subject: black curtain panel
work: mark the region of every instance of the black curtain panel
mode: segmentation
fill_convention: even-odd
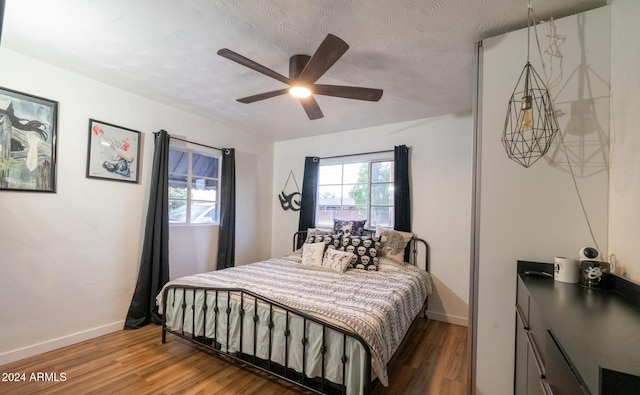
[[[220,213],[218,246],[217,267],[218,270],[234,266],[235,256],[235,223],[236,201],[235,170],[235,150],[232,148],[222,149],[223,154],[221,168],[220,195]]]
[[[299,212],[299,222],[298,231],[304,231],[315,226],[316,203],[320,160],[318,157],[306,157],[305,161],[301,201],[301,208]],[[300,238],[296,247],[300,248],[305,238]]]
[[[168,180],[169,143],[170,137],[166,131],[162,130],[155,135],[155,149],[153,163],[151,186],[143,247],[137,283],[125,322],[125,329],[137,329],[151,322],[162,325],[162,320],[158,312],[155,299],[163,287],[169,280],[169,265],[168,242],[169,235]]]
[[[395,230],[410,232],[411,228],[410,188],[409,167],[409,149],[406,145],[394,146],[394,205],[395,209],[394,226]]]

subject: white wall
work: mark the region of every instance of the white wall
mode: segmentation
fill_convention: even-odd
[[[113,331],[122,329],[137,277],[153,156],[153,133],[163,128],[175,136],[210,145],[236,148],[237,208],[237,263],[241,264],[270,256],[270,239],[264,236],[271,228],[272,143],[255,136],[131,94],[4,49],[0,47],[0,86],[59,101],[58,135],[57,194],[0,191],[0,290],[2,329],[0,333],[0,364],[5,363]],[[85,177],[89,117],[142,131],[141,182],[136,184],[90,179]],[[207,258],[214,257],[217,229],[203,227],[207,235],[183,228],[187,240],[179,241],[179,234],[172,233],[172,243],[178,242],[185,250],[194,249],[193,238],[206,245],[195,255]]]
[[[477,223],[478,255],[475,261],[478,279],[476,359],[476,393],[485,395],[513,393],[516,260],[552,262],[554,256],[577,256],[579,248],[593,244],[564,158],[552,147],[546,161],[542,159],[527,169],[508,159],[500,140],[509,98],[526,61],[526,29],[484,40],[482,66],[479,177],[479,219]],[[559,119],[561,130],[568,132],[571,116],[581,114],[576,110],[587,108],[593,125],[589,129],[579,128],[566,136],[567,144],[575,153],[577,179],[598,244],[603,253],[607,254],[607,236],[608,176],[607,165],[609,118],[609,69],[610,23],[609,8],[605,7],[578,15],[556,20],[557,33],[566,37],[560,48],[563,57],[561,65],[554,57],[554,71],[563,77],[551,89],[556,109],[565,113]],[[533,37],[531,62],[540,75],[544,76]],[[547,42],[547,26],[538,25],[544,52]],[[593,99],[594,107],[586,106],[580,99]],[[579,41],[583,32],[584,46]]]
[[[273,184],[274,198],[283,188],[292,169],[300,188],[302,184],[305,155],[324,157],[375,151],[392,150],[395,145],[404,144],[411,148],[412,228],[416,235],[426,240],[431,246],[431,271],[435,284],[435,295],[429,299],[429,313],[431,318],[467,326],[468,306],[470,224],[471,195],[472,127],[470,114],[465,114],[426,119],[301,139],[277,142],[274,149],[274,173]],[[299,212],[283,211],[278,200],[274,199],[273,205],[272,250],[275,256],[291,252],[293,232],[297,231]]]
[[[609,238],[610,250],[615,256],[618,264],[617,273],[640,283],[640,260],[637,255],[637,247],[640,236],[640,135],[638,131],[638,118],[640,111],[640,79],[637,74],[640,63],[640,47],[638,37],[640,37],[640,3],[636,0],[614,0],[611,5],[611,43],[611,88],[612,92],[611,117],[612,145],[611,149]]]

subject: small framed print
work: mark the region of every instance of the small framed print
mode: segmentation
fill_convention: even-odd
[[[56,150],[58,102],[0,87],[0,190],[47,192],[56,192]]]
[[[127,128],[96,120],[89,119],[87,173],[87,178],[93,178],[138,183],[139,179],[140,132]]]

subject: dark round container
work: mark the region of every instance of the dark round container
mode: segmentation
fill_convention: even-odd
[[[580,284],[586,287],[593,288],[608,288],[610,283],[609,279],[610,267],[609,263],[601,261],[583,260],[580,265]]]

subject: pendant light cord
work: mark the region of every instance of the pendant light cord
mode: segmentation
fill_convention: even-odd
[[[589,232],[596,249],[600,250],[594,234],[592,226],[578,185],[576,177],[568,152],[561,129],[557,134],[560,138],[560,142],[567,161],[573,183],[582,211],[584,215]],[[537,24],[533,23],[537,46],[546,82],[549,86],[549,78],[542,52],[537,29]],[[533,15],[533,9],[531,6],[531,0],[529,0],[529,15]],[[532,19],[528,17],[528,33],[529,31],[529,20]],[[553,18],[548,23],[554,24]],[[529,45],[529,33],[528,35],[528,47]],[[535,19],[534,15],[533,19]]]
[[[530,62],[530,29],[532,17],[533,10],[531,4],[531,0],[528,0],[528,4],[527,25],[527,64],[531,63]],[[535,30],[535,26],[534,24],[534,28]],[[544,69],[544,64],[543,67]]]

